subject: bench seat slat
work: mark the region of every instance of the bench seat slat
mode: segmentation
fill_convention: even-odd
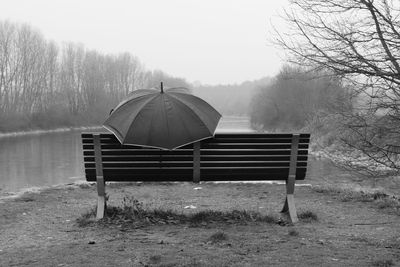
[[[193,168],[193,161],[187,161],[186,162],[180,161],[165,161],[161,162],[153,161],[148,161],[144,162],[121,162],[103,163],[103,169],[112,168],[131,168],[152,167],[156,168],[175,167],[186,167]],[[201,162],[201,168],[212,167],[224,167],[228,168],[237,167],[289,167],[290,163],[289,161],[277,162],[270,162],[240,161],[236,162],[218,161],[213,162]],[[85,163],[85,168],[95,168],[95,163]],[[297,165],[299,167],[303,167],[307,166],[307,162],[298,162]]]
[[[249,149],[231,150],[227,149],[211,150],[207,150],[201,149],[201,156],[214,156],[218,155],[235,156],[250,156],[254,155],[271,156],[287,155],[290,156],[290,149],[280,150],[256,149]],[[140,155],[144,156],[163,155],[185,155],[192,156],[194,151],[188,150],[161,151],[163,152],[153,150],[151,151],[134,150],[126,149],[118,149],[116,150],[103,150],[102,153],[103,156],[109,156],[116,155],[121,156]],[[94,149],[83,150],[84,156],[94,156]],[[308,155],[308,151],[304,149],[298,151],[298,155]]]
[[[247,133],[217,133],[215,134],[215,138],[230,138],[232,137],[237,138],[247,138],[251,135],[251,138],[291,138],[293,134],[289,133],[251,133],[245,132]],[[101,139],[106,138],[115,138],[113,134],[109,133],[100,133],[100,137]],[[82,133],[81,135],[83,139],[88,138],[93,138],[93,133]],[[310,134],[308,133],[301,133],[299,138],[310,138]]]
[[[272,156],[268,157],[259,155],[254,155],[243,157],[243,155],[232,155],[216,156],[211,155],[211,156],[201,156],[201,162],[205,162],[228,161],[232,162],[247,161],[252,161],[273,162],[290,161],[290,156]],[[188,161],[192,162],[194,157],[190,156],[164,156],[160,157],[154,156],[132,156],[128,157],[124,156],[103,156],[102,159],[103,163],[112,162],[126,162],[155,161],[159,162],[178,161]],[[84,156],[84,162],[95,162],[94,156],[90,157]],[[306,156],[298,156],[296,161],[307,161],[308,157]]]
[[[217,133],[215,134],[215,138],[232,138],[230,137],[239,138],[248,138],[250,137],[255,139],[258,138],[290,138],[294,135],[291,133],[249,133],[245,132],[247,133]],[[310,138],[310,134],[308,133],[301,133],[299,138]]]
[[[258,143],[246,144],[241,143],[235,144],[219,144],[216,143],[212,144],[206,144],[202,145],[201,149],[256,149],[289,149],[291,148],[291,144],[256,144]],[[105,145],[101,145],[102,150],[105,149],[105,150],[110,149],[125,149],[134,148],[131,146],[125,145],[113,144],[111,145],[107,144]],[[94,145],[90,144],[84,144],[83,146],[83,150],[94,149]],[[308,149],[308,144],[300,144],[298,149]]]
[[[207,139],[200,142],[203,144],[226,143],[244,143],[248,144],[253,143],[277,143],[290,144],[291,142],[291,138],[252,138],[246,137],[248,138],[215,138]],[[101,139],[101,144],[104,145],[109,144],[107,145],[114,144],[118,145],[121,143],[115,138],[103,138],[105,139]],[[92,138],[82,139],[82,144],[93,144],[93,140]],[[299,140],[300,145],[301,144],[305,144],[309,143],[310,139],[308,138],[303,138]],[[133,146],[138,148],[141,146]]]
[[[288,137],[282,138],[277,137],[273,138],[253,138],[249,137],[243,138],[239,138],[235,137],[227,138],[216,137],[216,138],[207,139],[202,141],[202,143],[208,143],[212,144],[213,143],[291,143],[292,140],[291,137],[287,138]],[[299,138],[299,143],[309,143],[310,138],[301,138],[300,140]]]
[[[278,172],[265,174],[264,172],[254,172],[250,173],[246,172],[223,172],[219,173],[201,173],[201,181],[238,181],[247,180],[251,181],[260,180],[265,180],[272,181],[279,180],[283,181],[287,179],[288,172]],[[105,179],[107,181],[168,181],[186,181],[191,182],[193,179],[191,172],[183,173],[169,173],[161,172],[159,173],[141,173],[131,174],[133,173],[125,174],[106,174]],[[87,180],[92,182],[96,181],[96,177],[94,172],[86,173]],[[296,174],[296,180],[304,180],[305,176],[305,171],[297,171]]]

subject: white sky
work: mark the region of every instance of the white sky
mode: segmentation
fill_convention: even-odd
[[[236,83],[275,75],[283,63],[279,51],[267,41],[272,30],[271,22],[279,26],[278,14],[282,14],[282,8],[288,5],[286,0],[141,0],[0,0],[0,20],[28,23],[42,32],[45,38],[61,43],[70,41],[84,44],[86,48],[108,53],[130,52],[138,57],[147,69],[160,69],[174,76],[185,78],[190,82],[199,81],[204,84]]]

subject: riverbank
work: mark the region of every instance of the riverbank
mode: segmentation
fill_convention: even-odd
[[[73,131],[92,131],[96,130],[103,129],[102,126],[81,126],[79,127],[65,127],[53,129],[33,130],[24,131],[6,132],[0,132],[0,139],[3,138],[14,137],[21,136],[36,135],[40,134],[59,133]]]
[[[179,214],[191,214],[202,211],[229,212],[236,210],[269,216],[270,220],[261,222],[252,219],[219,221],[215,219],[201,219],[198,224],[186,223],[170,219],[151,221],[140,225],[121,219],[96,223],[87,216],[95,206],[96,196],[96,185],[84,184],[44,189],[39,192],[30,192],[13,199],[7,199],[0,203],[0,266],[214,266],[286,266],[295,264],[299,266],[395,266],[400,260],[400,211],[395,204],[389,206],[390,198],[376,194],[351,193],[322,186],[311,186],[296,187],[295,196],[298,213],[303,214],[300,222],[294,226],[284,223],[286,219],[278,212],[282,207],[285,194],[285,186],[274,184],[208,184],[194,185],[189,183],[167,184],[110,184],[107,188],[109,207],[137,206],[137,199],[146,210],[158,209]]]

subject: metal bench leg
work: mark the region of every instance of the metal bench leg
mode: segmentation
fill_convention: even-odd
[[[98,219],[102,219],[104,216],[105,211],[106,207],[105,185],[104,179],[102,177],[100,180],[98,176],[97,178],[97,189],[98,193],[97,204],[97,211],[96,218]]]
[[[289,171],[289,173],[288,177],[286,181],[286,197],[284,206],[281,212],[290,214],[289,215],[290,220],[293,224],[294,223],[298,222],[297,212],[296,211],[294,199],[294,192],[296,176],[297,161],[298,151],[299,138],[300,134],[293,134],[292,140],[291,151]]]
[[[103,174],[102,157],[101,150],[100,135],[98,134],[94,134],[94,139],[95,161],[96,170],[97,190],[98,194],[97,203],[97,213],[96,217],[97,219],[101,219],[104,217],[106,206],[105,186],[105,182]]]
[[[297,212],[296,211],[294,199],[294,194],[295,178],[296,177],[292,176],[290,177],[289,177],[287,182],[286,183],[286,197],[284,206],[281,212],[290,214],[289,215],[290,220],[293,224],[294,223],[298,222]]]
[[[196,183],[200,183],[200,174],[201,176],[200,170],[200,151],[201,145],[200,141],[193,143],[193,182]]]

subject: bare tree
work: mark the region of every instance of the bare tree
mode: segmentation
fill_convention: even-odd
[[[171,77],[161,72],[154,76],[152,72],[146,71],[140,61],[133,54],[125,53],[116,55],[99,53],[95,50],[88,50],[81,44],[66,43],[61,49],[53,42],[47,41],[39,31],[26,24],[18,24],[0,21],[0,130],[16,130],[39,124],[40,127],[64,126],[78,124],[99,123],[103,121],[108,114],[110,109],[131,91],[143,87],[160,79],[165,79],[169,86],[180,85],[187,85],[183,79]]]
[[[82,94],[83,72],[83,61],[85,54],[84,46],[79,45],[75,45],[70,43],[65,45],[64,49],[62,51],[62,57],[60,65],[60,88],[63,94],[65,94],[68,100],[68,104],[69,110],[72,114],[77,114],[83,108],[82,105],[84,102]]]
[[[340,137],[345,144],[362,153],[362,157],[383,167],[400,170],[400,163],[397,159],[400,152],[400,36],[400,1],[396,0],[291,0],[292,9],[286,12],[285,18],[291,27],[287,33],[276,33],[276,42],[287,51],[290,56],[290,61],[314,69],[328,69],[333,73],[342,77],[345,83],[357,97],[358,103],[352,113],[343,114],[344,134]],[[373,165],[364,164],[366,170]]]

